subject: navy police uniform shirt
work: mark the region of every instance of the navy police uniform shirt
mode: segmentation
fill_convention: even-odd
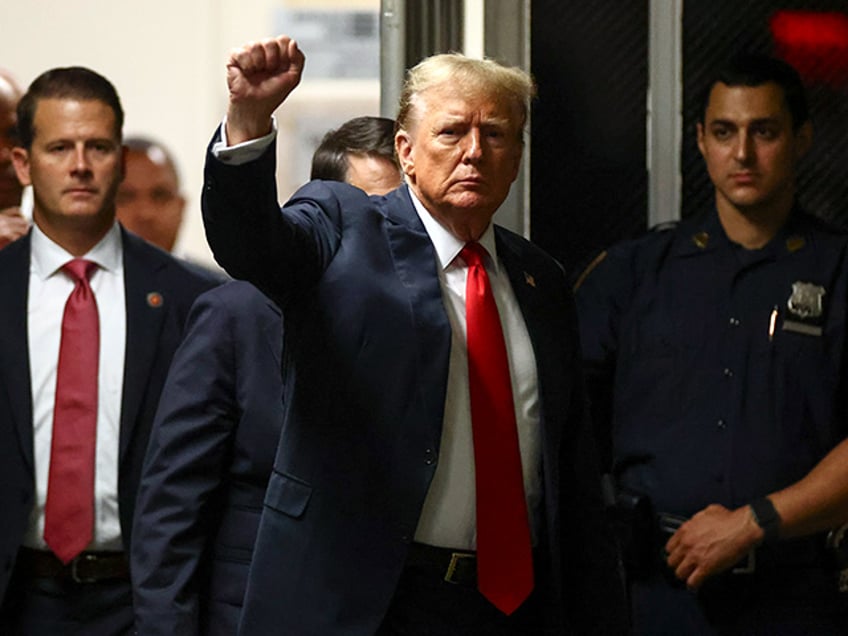
[[[796,209],[783,229],[765,247],[751,251],[729,241],[715,211],[613,248],[585,277],[577,292],[583,353],[589,369],[606,373],[612,392],[612,432],[615,464],[621,484],[651,497],[656,510],[688,516],[715,502],[733,509],[799,480],[846,435],[845,348],[848,238]]]

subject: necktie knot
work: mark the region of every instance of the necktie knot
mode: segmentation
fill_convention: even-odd
[[[467,242],[460,252],[461,257],[465,260],[469,267],[474,266],[484,266],[484,259],[487,254],[486,250],[479,242]]]
[[[67,273],[73,277],[76,282],[89,281],[97,266],[95,262],[76,257],[64,265],[62,269]]]

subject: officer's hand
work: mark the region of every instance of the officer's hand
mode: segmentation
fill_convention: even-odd
[[[29,225],[28,221],[23,215],[18,207],[13,207],[0,210],[0,249],[24,235],[28,231]]]
[[[747,505],[732,511],[722,506],[713,504],[698,513],[680,527],[667,543],[665,547],[668,554],[667,562],[680,580],[685,581],[689,588],[696,589],[701,586],[706,579],[732,567],[744,558],[751,549],[762,539],[763,531],[754,520]]]
[[[249,43],[231,52],[227,65],[227,81],[229,92],[229,105],[227,117],[227,141],[232,145],[267,134],[271,129],[271,115],[300,82],[306,58],[298,47],[296,42],[287,36],[283,36]]]

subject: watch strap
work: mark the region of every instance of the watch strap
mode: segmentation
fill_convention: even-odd
[[[749,505],[754,519],[764,532],[764,538],[763,543],[768,544],[778,541],[781,518],[770,499],[766,497],[762,497],[751,502]]]

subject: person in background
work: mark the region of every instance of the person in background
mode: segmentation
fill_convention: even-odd
[[[18,179],[12,161],[12,148],[16,145],[17,133],[17,122],[16,107],[22,92],[13,76],[5,70],[0,69],[0,249],[24,235],[29,227],[29,223],[20,210],[20,206],[23,188]]]
[[[53,636],[60,634],[126,635],[132,633],[133,617],[128,561],[131,526],[140,471],[158,398],[192,301],[214,283],[186,269],[180,262],[121,229],[115,221],[115,196],[124,171],[121,137],[123,112],[117,92],[106,78],[82,66],[51,69],[35,79],[17,105],[18,145],[11,151],[17,178],[33,190],[33,226],[29,233],[0,251],[0,295],[4,299],[0,320],[0,507],[3,511],[0,540],[0,633],[11,636]]]
[[[240,627],[243,634],[385,635],[390,634],[619,634],[626,629],[614,547],[601,507],[600,482],[582,386],[575,312],[564,272],[554,259],[524,239],[490,222],[518,174],[533,82],[522,70],[454,54],[429,57],[410,71],[401,100],[395,146],[406,184],[382,197],[370,197],[347,184],[316,180],[298,191],[280,211],[276,196],[273,113],[300,81],[305,57],[291,38],[282,36],[235,49],[226,65],[230,99],[225,124],[217,131],[208,152],[202,205],[207,236],[217,260],[231,275],[252,281],[278,303],[286,319],[283,368],[285,416],[257,536]]]
[[[168,149],[161,143],[145,137],[128,137],[123,141],[126,148],[126,174],[119,188],[116,200],[116,213],[118,221],[127,229],[168,252],[173,252],[182,222],[186,201],[180,190],[180,181],[176,165]]]
[[[596,404],[612,403],[612,465],[624,503],[641,501],[643,537],[632,537],[630,585],[637,635],[844,635],[848,619],[844,592],[839,592],[837,556],[828,549],[828,531],[848,520],[848,387],[846,321],[848,294],[848,238],[802,210],[795,196],[798,165],[813,141],[802,79],[790,65],[773,58],[745,54],[733,60],[707,84],[696,138],[714,189],[714,206],[672,228],[612,247],[585,276],[577,291],[582,345]]]
[[[313,155],[310,178],[345,182],[360,188],[370,194],[384,194],[396,188],[400,184],[401,174],[394,152],[394,120],[382,117],[363,116],[349,120],[339,127],[326,133]]]
[[[175,249],[183,219],[186,202],[181,190],[178,170],[171,154],[162,143],[146,137],[127,137],[124,142],[126,149],[126,163],[125,174],[116,198],[116,217],[123,227],[147,241],[176,256],[190,269],[224,282],[228,279],[220,269],[200,263],[189,257],[178,254]]]
[[[259,518],[283,418],[282,357],[282,322],[279,308],[248,282],[233,281],[201,295],[192,307],[185,337],[174,357],[153,428],[136,508],[131,559],[137,631],[140,636],[236,636]],[[401,185],[401,175],[394,158],[394,121],[377,117],[358,117],[327,133],[313,156],[313,178],[347,181],[355,175],[357,188],[378,196]],[[349,165],[368,162],[372,169],[357,172],[347,169]]]

